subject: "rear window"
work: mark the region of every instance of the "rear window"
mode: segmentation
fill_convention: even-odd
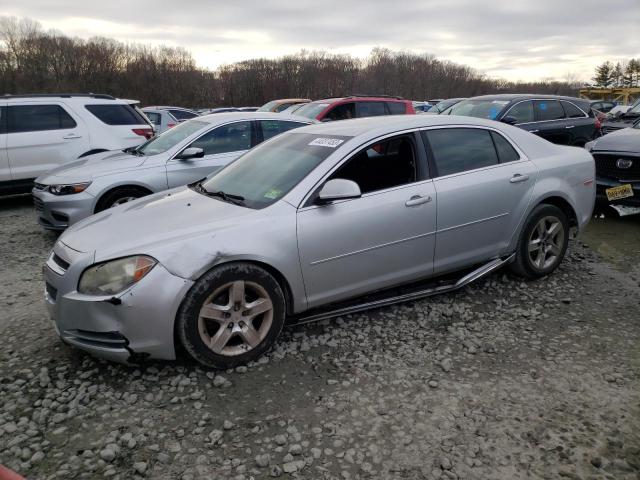
[[[454,105],[448,110],[448,114],[490,119],[495,120],[506,106],[511,102],[509,100],[473,99],[462,101]]]
[[[7,132],[12,133],[68,129],[75,128],[77,125],[73,118],[59,105],[30,105],[8,106],[8,116]]]
[[[121,126],[126,125],[147,125],[146,121],[132,106],[124,104],[111,104],[95,105],[85,105],[85,108],[105,124]]]
[[[158,126],[161,125],[161,116],[159,113],[151,112],[145,112],[146,115],[153,124]]]
[[[286,131],[306,125],[306,124],[298,122],[289,121],[269,120],[261,120],[260,123],[262,131],[263,140],[266,140]]]
[[[406,107],[405,103],[399,102],[386,102],[390,112],[393,115],[401,114],[405,114],[406,112]]]
[[[197,114],[189,111],[174,109],[170,109],[169,112],[179,121],[189,120],[198,116]]]

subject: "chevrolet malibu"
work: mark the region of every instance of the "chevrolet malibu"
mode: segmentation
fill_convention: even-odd
[[[107,209],[156,192],[187,184],[212,174],[260,142],[288,130],[313,123],[307,118],[271,113],[240,112],[205,116],[183,122],[164,133],[135,148],[98,153],[63,165],[37,178],[32,193],[39,223],[47,229],[62,230],[84,218]]]
[[[101,212],[69,228],[58,240],[45,265],[46,304],[63,341],[101,357],[122,362],[136,362],[147,358],[174,359],[178,345],[202,365],[226,369],[256,359],[274,344],[286,321],[305,322],[411,300],[458,288],[506,264],[525,278],[538,278],[555,271],[565,255],[570,234],[583,229],[591,216],[595,195],[593,157],[583,149],[555,145],[516,127],[478,118],[447,116],[390,116],[326,123],[294,129],[261,144],[208,179],[159,193]]]

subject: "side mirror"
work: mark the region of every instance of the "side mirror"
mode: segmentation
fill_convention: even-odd
[[[176,156],[177,159],[184,160],[195,158],[200,158],[204,157],[204,151],[202,148],[194,147],[189,147],[184,150]]]
[[[516,118],[511,116],[506,116],[499,120],[503,123],[509,124],[510,125],[514,125],[518,122]]]
[[[339,200],[357,198],[361,197],[361,191],[357,183],[353,181],[344,179],[332,179],[324,184],[318,195],[317,203],[324,204]]]

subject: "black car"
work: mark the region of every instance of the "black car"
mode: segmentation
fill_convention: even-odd
[[[473,97],[455,104],[442,114],[446,114],[468,116],[491,119],[514,125],[557,144],[578,146],[582,146],[600,135],[600,124],[590,106],[590,101],[571,97],[544,95],[520,94],[502,94]]]
[[[621,129],[630,127],[640,119],[640,100],[633,104],[633,106],[626,112],[617,114],[605,120],[602,125],[602,133],[607,134]]]
[[[597,188],[596,193],[596,201],[599,208],[608,205],[620,205],[636,207],[640,207],[640,118],[630,128],[621,129],[588,143],[585,147],[589,150],[595,159]]]

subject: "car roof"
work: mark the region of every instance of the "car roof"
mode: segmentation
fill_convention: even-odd
[[[369,117],[362,118],[325,122],[296,129],[295,133],[306,133],[355,137],[370,132],[374,135],[379,131],[383,134],[387,132],[434,126],[455,125],[486,126],[496,128],[502,128],[505,124],[489,120],[473,117],[449,115],[389,115],[385,116]]]
[[[195,110],[189,108],[174,106],[148,106],[143,108],[151,108],[161,110],[171,109],[182,110],[192,112],[196,113],[195,112]]]
[[[565,100],[572,101],[589,102],[587,100],[575,97],[545,94],[496,94],[492,95],[486,95],[470,97],[465,100],[476,100],[480,99],[485,100],[504,100],[511,101],[533,99]]]
[[[234,112],[225,112],[203,115],[188,121],[197,121],[206,122],[212,124],[220,124],[232,121],[249,120],[282,120],[303,122],[311,124],[316,121],[302,116],[301,116],[270,112],[253,112],[238,111]]]
[[[66,103],[84,104],[98,104],[103,105],[112,103],[116,105],[126,104],[130,105],[140,103],[137,100],[116,98],[109,95],[93,94],[36,94],[14,95],[7,94],[0,96],[0,100],[7,101],[9,104],[14,103],[44,103],[52,101],[60,100]]]
[[[352,95],[353,96],[339,97],[332,97],[323,99],[319,99],[309,103],[320,104],[329,104],[338,102],[355,101],[381,101],[396,102],[400,102],[404,103],[410,101],[402,98],[390,96],[374,96]]]

